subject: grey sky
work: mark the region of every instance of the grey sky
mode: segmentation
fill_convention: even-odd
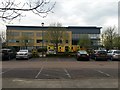
[[[56,1],[56,5],[54,9],[53,8],[54,13],[50,13],[46,18],[42,18],[29,12],[30,13],[26,13],[26,17],[21,18],[21,19],[20,23],[19,20],[15,20],[11,23],[14,25],[37,25],[37,26],[41,25],[42,22],[44,22],[47,27],[50,23],[57,22],[63,23],[61,24],[64,26],[71,26],[69,25],[76,26],[100,26],[104,27],[118,25],[118,1],[120,0],[107,0],[109,1],[101,0],[60,0],[53,0],[55,1]],[[3,29],[5,24],[1,21],[0,21],[1,22],[0,24]]]

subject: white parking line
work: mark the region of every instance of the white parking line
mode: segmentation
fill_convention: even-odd
[[[10,69],[3,72],[0,72],[0,75],[9,71],[13,70],[14,69]]]
[[[70,78],[71,78],[71,77],[67,70],[65,68],[64,71],[65,71],[67,76]]]
[[[40,70],[36,76],[34,77],[37,79],[43,69],[43,65]]]
[[[96,71],[109,77],[110,77],[110,74],[103,72],[99,70],[96,70]]]
[[[47,62],[46,58],[45,60],[42,64],[42,66],[39,72],[38,73],[35,77],[36,80],[42,71],[44,66],[45,65],[43,64]]]

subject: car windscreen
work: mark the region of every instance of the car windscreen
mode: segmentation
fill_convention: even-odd
[[[115,52],[113,53],[120,54],[120,51],[113,51]]]
[[[108,53],[112,53],[111,49],[110,51],[106,52]]]
[[[80,54],[87,54],[87,52],[85,51],[79,51]]]
[[[18,52],[27,52],[27,50],[21,50]]]
[[[96,53],[102,54],[106,54],[108,52],[104,51],[99,51]]]

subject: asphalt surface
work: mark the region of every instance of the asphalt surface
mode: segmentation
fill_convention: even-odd
[[[42,88],[52,88],[50,87],[57,88],[63,88],[67,87],[76,88],[85,88],[83,87],[93,88],[98,87],[96,88],[105,87],[110,88],[114,88],[118,87],[118,61],[92,61],[94,60],[88,61],[76,61],[76,59],[74,58],[34,58],[36,59],[24,60],[19,60],[17,61],[13,59],[14,60],[8,61],[3,61],[2,64],[2,72],[0,72],[0,75],[2,75],[2,84],[4,88],[9,87],[7,88],[16,87],[21,87]]]

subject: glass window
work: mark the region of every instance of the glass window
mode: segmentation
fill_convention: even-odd
[[[100,34],[89,34],[89,37],[92,39],[100,38]]]
[[[42,33],[38,32],[40,33],[36,33],[36,35],[37,37],[41,37],[42,35]]]
[[[25,36],[34,36],[34,33],[32,32],[22,32],[22,35]]]
[[[62,43],[62,40],[58,41],[61,43]]]
[[[17,40],[16,40],[12,39],[14,40],[10,40],[7,42],[12,43],[19,43],[21,41]]]
[[[36,40],[37,43],[41,43],[43,41],[39,39],[40,40]]]
[[[66,43],[68,43],[68,40],[66,40]]]
[[[21,34],[18,32],[8,32],[8,34],[7,32],[8,36],[19,36]]]
[[[19,43],[19,40],[16,40],[16,43]]]

